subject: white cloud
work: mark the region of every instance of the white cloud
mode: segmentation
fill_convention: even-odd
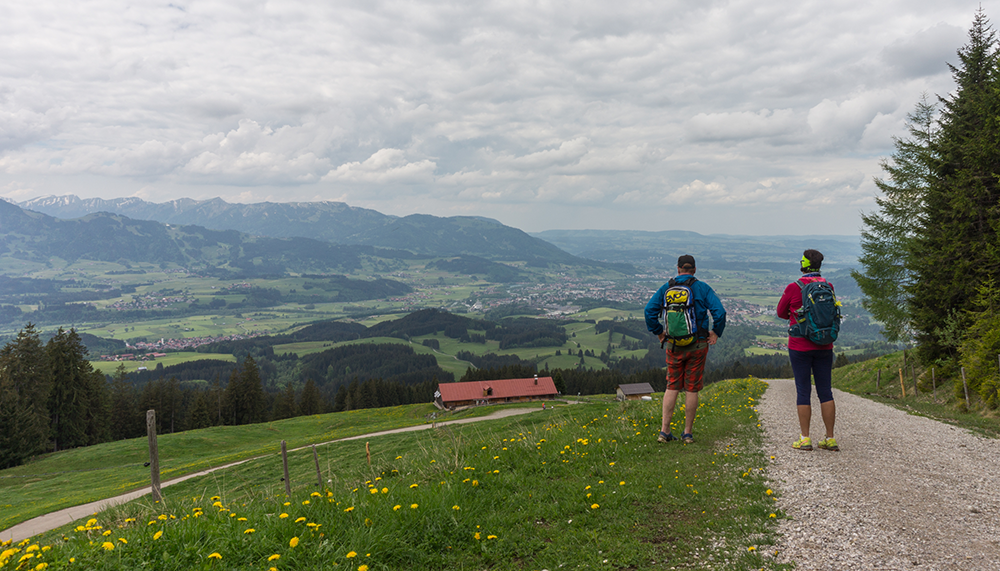
[[[780,207],[814,208],[809,189],[823,188],[845,218],[858,216],[848,203],[865,204],[879,156],[887,156],[919,94],[946,94],[951,88],[946,62],[952,62],[979,5],[976,0],[813,3],[752,0],[579,2],[569,12],[562,5],[504,0],[477,3],[395,2],[208,2],[161,4],[63,3],[41,0],[7,5],[0,28],[0,189],[13,182],[40,194],[121,195],[148,192],[154,199],[226,197],[291,200],[337,199],[369,207],[435,209],[428,213],[492,213],[500,204],[536,223],[576,226],[589,223],[627,227],[658,214],[640,207],[669,196],[696,211],[701,203],[714,205],[713,218],[742,221],[741,212],[763,205],[760,217],[779,216]],[[569,203],[580,216],[563,216]]]

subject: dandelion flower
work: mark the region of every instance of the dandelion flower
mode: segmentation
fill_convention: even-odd
[[[419,487],[417,486],[419,485],[415,483],[409,486],[411,489]]]
[[[41,571],[47,568],[48,564],[44,562],[43,562],[37,565],[34,569],[36,570],[34,571]]]
[[[255,532],[255,529],[253,528],[249,528],[244,531],[244,534],[251,534]]]
[[[357,554],[355,551],[351,551],[347,553],[345,557],[349,559],[357,556]]]
[[[300,517],[295,520],[295,523],[300,523],[306,521],[306,518],[304,517]]]
[[[350,506],[352,507],[345,508],[343,511],[347,513],[349,513],[353,511],[354,510],[354,506]]]
[[[153,540],[158,540],[163,535],[163,531],[161,530],[154,533],[153,538]]]
[[[476,540],[480,540],[481,538],[481,534],[478,532],[477,531],[474,535],[474,537]]]
[[[369,569],[367,565],[361,564],[357,569],[357,571],[368,571],[368,569]]]
[[[399,511],[397,510],[401,509],[401,505],[396,505],[393,507],[393,511]]]
[[[118,538],[118,541],[123,544],[127,544],[129,542],[124,538]]]
[[[217,552],[214,552],[209,555],[208,556],[209,559],[216,559],[218,560],[222,558],[221,554]]]
[[[109,542],[103,542],[101,546],[104,549],[108,551],[114,550],[115,547],[113,543]]]
[[[495,539],[498,537],[495,535],[488,535],[487,538],[489,540]]]
[[[288,545],[292,548],[296,547],[299,543],[299,538],[297,537],[292,537]]]
[[[749,546],[748,549],[749,552],[753,552],[756,551],[756,547],[754,546]]]
[[[769,518],[776,518],[776,514],[775,513],[771,513],[770,515],[769,513]]]
[[[289,517],[289,514],[285,513],[281,513],[279,516],[280,519],[284,519]]]
[[[387,487],[383,487],[381,490],[382,495],[383,494],[387,494],[388,493],[388,489]]]
[[[269,556],[267,560],[269,562],[275,561],[276,560],[280,558],[282,556],[279,554],[274,554],[270,556]]]
[[[416,509],[418,508],[418,504],[416,503],[410,505],[411,509]]]
[[[310,501],[308,500],[304,500],[302,503],[302,505],[309,505],[310,503]]]
[[[595,503],[591,505],[591,509],[598,509],[600,507],[599,504]]]
[[[460,506],[456,505],[455,504],[452,508],[453,510],[458,511],[461,509]]]

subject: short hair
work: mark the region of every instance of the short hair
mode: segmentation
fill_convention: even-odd
[[[802,267],[802,271],[816,271],[820,270],[824,257],[822,253],[814,249],[808,249],[803,252],[803,257],[809,261],[809,268]]]

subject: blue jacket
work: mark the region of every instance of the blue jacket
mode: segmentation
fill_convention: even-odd
[[[699,279],[692,287],[692,292],[694,296],[694,311],[698,329],[707,339],[708,323],[708,314],[711,313],[713,322],[712,329],[718,337],[722,336],[726,321],[726,312],[719,299],[710,286]],[[664,293],[670,286],[667,282],[655,293],[647,304],[644,311],[647,328],[653,335],[658,335],[663,332],[664,327],[660,320],[663,309]],[[694,277],[688,274],[682,274],[675,278],[676,282],[683,283]]]

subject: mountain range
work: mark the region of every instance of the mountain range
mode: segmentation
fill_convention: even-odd
[[[488,218],[459,216],[446,218],[419,214],[397,217],[337,202],[308,202],[236,204],[217,198],[201,201],[185,198],[162,203],[154,203],[135,198],[102,199],[98,198],[82,199],[73,195],[41,197],[18,203],[20,207],[61,219],[75,219],[101,212],[111,213],[139,221],[154,221],[166,224],[193,225],[214,230],[233,230],[250,235],[277,238],[307,238],[342,245],[360,245],[403,250],[430,257],[469,255],[497,261],[530,261],[579,265],[582,261],[550,243]]]

